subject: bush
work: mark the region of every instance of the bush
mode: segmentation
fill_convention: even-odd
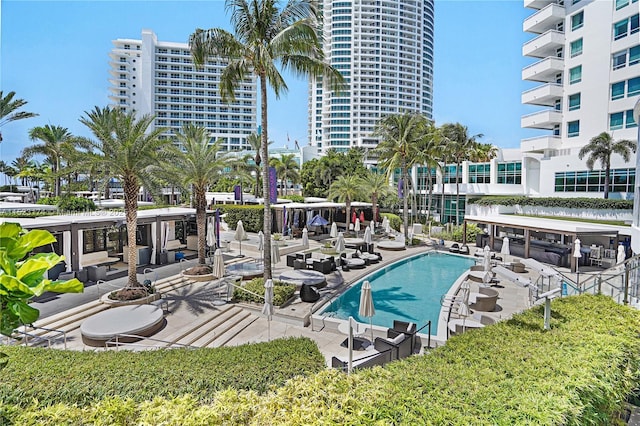
[[[387,217],[391,228],[397,231],[400,231],[401,227],[402,227],[403,221],[401,217],[397,215],[390,213],[381,213],[380,215],[383,217]]]
[[[41,197],[37,202],[36,204],[49,205],[58,205],[59,200],[60,202],[60,197]]]
[[[265,290],[264,283],[264,278],[256,278],[242,285],[244,288],[260,296],[258,296],[239,289],[235,288],[233,294],[233,299],[244,301],[263,304],[265,299],[263,298]],[[294,294],[296,289],[296,285],[274,280],[274,306],[281,306],[289,300]]]
[[[112,424],[278,424],[296,425],[317,424],[436,424],[459,425],[612,425],[626,398],[637,383],[640,357],[640,314],[637,310],[616,304],[609,297],[584,295],[552,301],[551,331],[543,330],[543,307],[539,306],[496,325],[466,332],[425,356],[416,356],[376,368],[347,375],[336,370],[325,370],[311,377],[298,377],[290,380],[283,386],[263,395],[244,391],[228,390],[212,394],[209,405],[200,405],[198,398],[175,392],[176,397],[168,398],[165,391],[159,398],[136,405],[131,400],[110,397],[83,409],[68,403],[51,407],[40,406],[27,396],[19,400],[28,406],[21,412],[15,411],[16,424],[94,423],[100,420]],[[36,381],[25,374],[23,387]],[[61,398],[66,394],[62,388],[57,390]],[[288,365],[295,366],[297,362],[286,360]],[[54,369],[46,373],[59,375]],[[279,359],[265,357],[273,362]]]
[[[469,200],[469,204],[474,204],[486,206],[498,205],[511,206],[517,205],[526,206],[556,207],[563,208],[586,209],[610,209],[633,210],[633,200],[606,199],[594,198],[563,198],[551,197],[533,198],[522,196],[488,196]]]
[[[225,221],[229,226],[235,229],[236,225],[239,220],[242,220],[245,231],[250,232],[257,232],[264,229],[264,206],[258,205],[257,206],[251,205],[215,205],[212,209],[220,208],[221,212],[227,214]]]
[[[80,197],[64,197],[59,200],[58,207],[61,211],[83,212],[81,211],[92,211],[96,210],[96,204],[91,200],[86,198]]]
[[[3,404],[23,408],[37,399],[41,405],[62,404],[76,404],[81,407],[112,397],[129,398],[137,402],[150,401],[157,397],[171,398],[180,395],[189,394],[200,403],[207,403],[213,400],[214,392],[230,388],[266,392],[273,386],[281,386],[288,379],[298,375],[307,375],[324,369],[325,362],[315,343],[307,338],[287,338],[265,343],[250,344],[234,347],[191,349],[174,349],[134,352],[130,351],[86,352],[10,346],[3,347],[3,351],[10,356],[7,367],[2,370],[2,385],[0,389],[0,400]]]
[[[457,226],[451,226],[451,231],[447,231],[446,225],[443,229],[443,232],[437,233],[432,232],[432,237],[442,239],[458,242],[463,242],[463,232],[464,228],[461,224]],[[466,239],[467,243],[471,243],[476,241],[476,236],[485,232],[474,223],[467,223],[467,234]]]
[[[292,201],[292,202],[303,203],[304,203],[304,197],[300,195],[297,195],[293,194],[291,195],[286,195],[280,198],[288,199]]]

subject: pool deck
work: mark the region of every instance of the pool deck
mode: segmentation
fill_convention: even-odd
[[[169,302],[169,312],[166,316],[167,325],[153,338],[164,339],[174,338],[186,329],[205,321],[207,315],[235,315],[235,310],[245,311],[242,321],[233,326],[229,325],[228,333],[237,330],[232,336],[225,338],[223,345],[230,346],[259,342],[285,337],[308,337],[314,340],[330,365],[331,356],[347,359],[348,350],[340,345],[347,337],[338,330],[335,324],[330,326],[324,321],[310,321],[311,314],[355,282],[378,269],[403,258],[434,250],[433,247],[419,246],[400,251],[381,251],[384,260],[363,269],[352,269],[347,272],[339,270],[327,275],[327,286],[320,289],[321,299],[314,303],[306,303],[297,298],[285,307],[276,309],[272,321],[268,322],[260,312],[260,307],[237,304],[230,304],[220,307],[213,302],[223,300],[218,280],[207,283],[194,283],[166,292],[163,297]],[[485,314],[498,320],[505,319],[528,307],[528,290],[503,279],[500,283],[497,311]],[[93,285],[85,288],[85,294],[64,294],[33,305],[41,311],[41,318],[57,314],[67,309],[95,300],[107,291],[105,287],[98,289]],[[153,269],[158,280],[178,275],[182,269],[190,265],[170,264]],[[69,333],[67,348],[77,350],[97,350],[83,345],[78,330]],[[250,243],[242,242],[242,252],[249,258],[260,258],[260,253],[252,243],[254,235],[250,235]],[[281,261],[273,266],[272,275],[277,278],[284,270],[292,270],[286,264],[286,257],[282,256]],[[122,286],[126,283],[126,277],[107,282],[109,291]],[[441,333],[432,340],[432,346],[443,344],[446,338]],[[374,337],[385,335],[386,329],[374,326]],[[310,249],[319,248],[322,244],[310,239]],[[366,355],[367,351],[354,352],[354,359]],[[534,279],[538,276],[529,272],[524,274]],[[227,332],[214,330],[220,337]],[[233,244],[230,256],[236,254]],[[423,338],[422,346],[427,345]],[[446,248],[440,250],[448,252]]]

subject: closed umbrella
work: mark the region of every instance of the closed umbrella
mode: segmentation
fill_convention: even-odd
[[[361,228],[360,225],[360,220],[358,219],[356,219],[354,227],[354,230],[356,234],[356,238],[358,234]]]
[[[283,224],[282,231],[283,235],[288,235],[288,226],[287,224],[288,220],[288,216],[286,206],[283,206]]]
[[[626,257],[626,253],[624,245],[620,245],[618,246],[617,255],[617,264],[621,264],[625,261]]]
[[[234,239],[239,242],[239,249],[240,253],[239,256],[242,257],[241,246],[242,241],[246,239],[246,233],[244,229],[243,224],[241,220],[239,220],[237,224],[236,230],[235,232]]]
[[[510,249],[509,242],[509,238],[505,236],[503,239],[503,242],[501,250],[501,254],[508,255],[510,255]]]
[[[488,245],[484,247],[483,254],[483,270],[487,272],[491,270],[491,251],[489,246]]]
[[[215,227],[214,229],[216,242],[217,242],[218,248],[220,247],[220,220],[221,222],[220,210],[218,207],[215,212],[215,217],[214,221]]]
[[[357,216],[355,209],[352,213],[351,219],[351,223],[354,224],[355,224]]]
[[[340,253],[344,251],[345,251],[345,245],[344,234],[341,232],[339,232],[338,235],[336,242],[335,247],[336,252]]]
[[[361,211],[359,217],[361,223],[364,223],[365,219],[364,213],[365,212]]]
[[[373,337],[372,318],[375,314],[375,309],[372,296],[372,291],[371,286],[369,281],[364,281],[361,289],[361,293],[359,309],[359,317],[369,318],[371,334],[371,343],[374,339]]]
[[[383,219],[383,227],[385,231],[387,234],[390,233],[390,223],[387,217],[385,216]]]
[[[216,278],[222,278],[225,274],[225,266],[223,257],[221,249],[217,248],[215,251],[213,258],[213,273]]]
[[[576,260],[575,259],[576,263],[577,284],[579,284],[579,260],[582,256],[581,251],[581,242],[577,237],[574,242],[574,250],[572,255]]]
[[[368,245],[370,245],[372,242],[372,238],[371,229],[370,227],[366,227],[364,233],[364,238],[363,236],[364,242]]]
[[[336,222],[333,222],[331,226],[330,235],[331,238],[336,238],[338,234],[337,226]]]
[[[370,226],[372,234],[376,233],[375,232],[375,221],[372,220],[370,223]]]
[[[303,247],[307,247],[309,246],[308,231],[306,227],[304,227],[302,233],[302,243]]]
[[[267,317],[268,325],[268,339],[270,342],[270,324],[272,317],[274,308],[273,307],[273,283],[272,279],[267,279],[264,285],[265,289],[264,298],[265,301],[262,309],[262,313]]]
[[[261,229],[258,233],[258,250],[262,252],[264,249],[264,234],[262,230]]]
[[[215,224],[213,218],[210,218],[207,222],[206,244],[210,249],[214,247],[216,245]]]
[[[272,240],[271,245],[271,260],[272,264],[276,264],[280,262],[280,256],[279,247],[274,240]]]

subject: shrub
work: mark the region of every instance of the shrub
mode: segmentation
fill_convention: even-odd
[[[244,288],[260,296],[258,296],[236,288],[234,289],[233,296],[234,300],[239,300],[256,303],[264,303],[264,298],[263,298],[265,290],[264,283],[264,278],[256,278],[242,285]],[[296,289],[295,285],[279,281],[274,281],[274,306],[281,306],[291,298],[294,294]]]
[[[286,195],[280,198],[288,199],[292,201],[292,202],[303,203],[305,201],[303,196],[299,195],[291,194],[293,195]]]
[[[58,197],[41,197],[37,202],[36,204],[51,205],[57,205],[60,200],[60,198]]]
[[[2,385],[0,389],[0,405],[24,408],[36,400],[43,406],[60,403],[83,407],[115,396],[140,402],[152,400],[157,397],[171,398],[180,395],[189,394],[200,403],[207,403],[213,400],[214,392],[230,388],[248,390],[264,393],[274,386],[282,386],[286,380],[297,375],[307,375],[324,369],[325,362],[315,343],[307,338],[287,338],[267,342],[232,347],[192,349],[173,349],[135,352],[127,351],[91,352],[69,351],[13,346],[3,347],[3,351],[9,355],[10,360],[6,368],[2,370]]]
[[[444,227],[442,232],[438,233],[432,233],[432,237],[436,238],[440,238],[452,241],[461,242],[463,241],[463,233],[464,227],[461,225],[457,226],[451,226],[451,231],[447,231],[447,227]],[[475,242],[477,235],[484,233],[485,232],[474,223],[467,223],[467,235],[466,239],[467,243]]]
[[[92,211],[96,210],[96,204],[91,200],[86,198],[80,197],[64,197],[60,199],[58,204],[58,208],[63,211],[71,211],[75,212],[88,211]]]
[[[486,196],[484,197],[469,200],[469,204],[474,204],[486,206],[498,205],[511,206],[517,205],[526,206],[556,207],[563,208],[586,209],[610,209],[633,210],[633,200],[604,199],[596,198],[565,198],[551,197],[533,198],[522,196]]]
[[[264,206],[244,205],[217,205],[212,208],[220,208],[221,212],[227,214],[225,221],[229,226],[235,229],[236,225],[239,220],[242,220],[245,231],[250,232],[257,232],[264,229]]]
[[[390,227],[395,230],[398,231],[401,229],[403,222],[402,218],[397,215],[390,213],[381,213],[380,215],[383,217],[387,217],[389,221]]]

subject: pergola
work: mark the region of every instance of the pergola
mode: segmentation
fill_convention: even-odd
[[[524,258],[530,257],[531,241],[532,235],[547,234],[556,234],[561,236],[561,240],[566,244],[572,244],[577,237],[582,240],[586,237],[607,237],[614,240],[617,247],[620,233],[627,234],[631,231],[620,226],[597,224],[521,216],[496,214],[498,215],[478,216],[469,215],[465,216],[463,237],[466,245],[466,226],[467,222],[488,225],[489,245],[493,251],[495,239],[499,234],[501,228],[509,228],[523,231],[524,239]],[[575,256],[570,256],[571,271],[576,272],[576,260]]]

